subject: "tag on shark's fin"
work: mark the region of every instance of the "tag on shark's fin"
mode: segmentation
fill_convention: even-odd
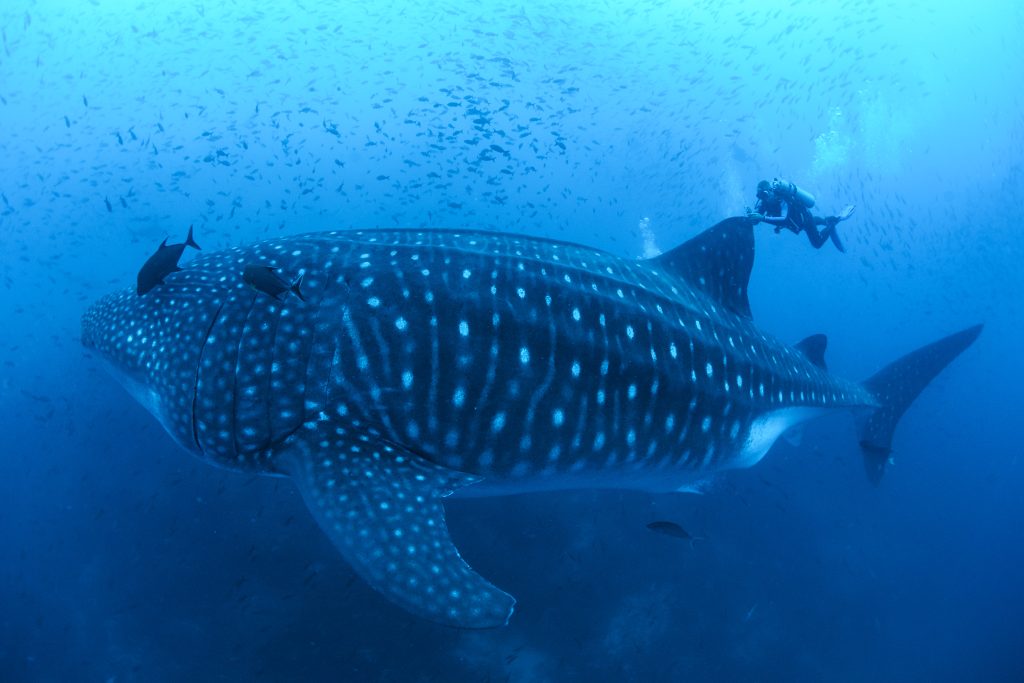
[[[751,314],[747,291],[754,258],[753,222],[747,217],[735,217],[724,220],[674,249],[650,260],[661,268],[682,278],[734,313],[750,318]]]
[[[823,334],[816,334],[807,337],[796,344],[794,348],[798,350],[814,364],[821,369],[827,371],[824,355],[827,347],[827,337]]]
[[[323,433],[301,431],[288,440],[277,462],[294,479],[315,518],[355,571],[373,588],[411,613],[446,625],[465,628],[487,628],[505,625],[513,612],[515,600],[473,571],[460,556],[448,534],[441,499],[460,487],[476,482],[477,478],[447,469],[385,443],[334,438],[333,448],[322,448]]]

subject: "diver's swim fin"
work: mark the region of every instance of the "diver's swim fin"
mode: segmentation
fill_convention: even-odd
[[[840,253],[845,253],[846,250],[839,237],[836,228],[834,224],[828,231],[830,240],[834,245]]]

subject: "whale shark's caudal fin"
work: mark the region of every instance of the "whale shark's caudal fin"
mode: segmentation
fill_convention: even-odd
[[[868,478],[875,486],[880,482],[891,451],[892,438],[896,426],[905,411],[929,382],[955,358],[975,341],[982,329],[983,325],[976,325],[920,348],[891,363],[864,382],[864,386],[873,394],[880,404],[859,426],[859,439]]]
[[[486,628],[506,625],[516,601],[473,571],[462,559],[449,536],[444,519],[442,499],[460,487],[477,482],[477,478],[436,465],[398,446],[384,441],[342,436],[346,429],[337,429],[327,420],[291,435],[275,455],[275,464],[293,478],[319,524],[352,567],[373,588],[411,613],[446,625],[465,628]]]

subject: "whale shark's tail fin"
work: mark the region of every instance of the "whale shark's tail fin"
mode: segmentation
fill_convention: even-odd
[[[880,405],[859,425],[859,442],[864,458],[866,472],[871,483],[876,485],[880,482],[891,451],[892,438],[897,423],[909,406],[929,382],[978,337],[983,326],[979,324],[946,337],[916,350],[889,364],[864,382],[864,386],[874,395]]]

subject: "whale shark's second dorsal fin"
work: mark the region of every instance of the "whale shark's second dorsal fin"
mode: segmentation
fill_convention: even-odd
[[[794,348],[798,350],[815,365],[823,370],[827,370],[825,359],[825,353],[827,345],[827,337],[823,334],[814,334],[802,340],[796,344]]]
[[[683,279],[689,284],[732,312],[748,318],[752,317],[747,292],[754,256],[753,224],[750,219],[743,217],[732,217],[724,220],[677,247],[650,260],[661,268]]]

